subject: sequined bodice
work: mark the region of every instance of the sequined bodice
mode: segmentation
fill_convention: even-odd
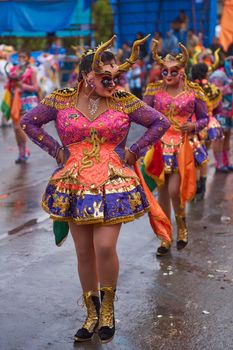
[[[90,121],[84,116],[80,112],[73,108],[68,109],[59,111],[57,116],[56,123],[56,127],[60,138],[63,144],[67,146],[67,145],[75,143],[79,143],[88,139],[92,138],[94,142],[95,138],[100,140],[104,138],[105,143],[115,144],[116,145],[120,143],[126,136],[128,132],[130,124],[129,117],[124,113],[117,111],[113,110],[109,110],[103,113],[99,116],[94,121]]]
[[[155,94],[154,99],[154,105],[155,109],[157,109],[167,117],[171,123],[171,127],[169,129],[164,135],[161,140],[165,143],[171,145],[179,145],[182,141],[182,135],[179,127],[186,122],[191,119],[192,115],[194,114],[195,102],[195,96],[194,92],[190,90],[191,91],[184,91],[174,97],[170,95],[165,91],[159,91]]]
[[[172,110],[172,116],[174,117],[178,117],[181,122],[186,122],[189,117],[193,114],[194,110],[195,100],[195,96],[194,92],[190,90],[191,91],[186,91],[182,92],[175,97],[170,96],[166,91],[158,91],[158,92],[154,97],[154,108],[158,110],[166,116],[169,118]]]

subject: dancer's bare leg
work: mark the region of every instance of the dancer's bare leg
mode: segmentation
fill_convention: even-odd
[[[73,238],[77,255],[78,265],[78,272],[81,284],[83,291],[98,291],[98,278],[95,252],[93,238],[93,225],[77,225],[73,223],[69,223],[70,230]]]

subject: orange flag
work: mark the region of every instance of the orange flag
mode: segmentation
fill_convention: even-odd
[[[13,121],[13,123],[15,123],[19,122],[20,118],[21,107],[20,92],[18,87],[16,87],[14,94],[14,95],[11,108],[11,117]]]
[[[169,243],[171,243],[172,239],[172,228],[171,224],[169,220],[161,208],[151,192],[148,187],[145,181],[139,168],[137,163],[135,163],[134,168],[136,173],[139,178],[144,191],[146,195],[148,201],[150,205],[149,216],[151,226],[154,232],[160,239],[165,241]]]
[[[196,193],[196,171],[193,153],[193,150],[190,144],[187,133],[186,135],[185,133],[184,142],[180,149],[178,157],[178,165],[181,178],[180,193],[181,207],[183,208],[185,204],[186,201],[188,201],[192,200]]]

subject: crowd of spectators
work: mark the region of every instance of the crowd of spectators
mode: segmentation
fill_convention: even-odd
[[[189,17],[186,15],[184,10],[181,10],[178,15],[171,24],[169,30],[165,33],[155,32],[151,40],[143,45],[141,47],[138,61],[134,64],[131,71],[126,74],[124,81],[124,88],[130,91],[140,98],[141,98],[145,87],[149,82],[153,82],[161,79],[160,72],[160,67],[153,60],[151,49],[153,41],[152,39],[156,39],[158,43],[157,49],[160,56],[164,57],[168,53],[175,55],[179,53],[179,41],[187,47],[190,58],[189,70],[193,64],[204,61],[210,65],[214,60],[214,52],[220,47],[220,57],[222,60],[226,57],[233,56],[233,42],[229,47],[227,52],[224,52],[219,39],[219,25],[216,26],[216,32],[212,44],[207,48],[204,46],[203,33],[196,33],[189,27]],[[118,58],[119,62],[123,62],[130,56],[132,43],[124,42],[122,46],[118,51]],[[140,32],[136,34],[135,40],[143,37],[143,33]]]

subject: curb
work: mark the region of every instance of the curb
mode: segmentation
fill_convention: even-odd
[[[36,225],[37,224],[46,221],[49,217],[50,216],[46,214],[38,218],[36,218],[29,220],[22,224],[18,226],[13,229],[9,230],[9,231],[0,235],[0,240],[1,240],[7,237],[18,233],[25,228]]]

